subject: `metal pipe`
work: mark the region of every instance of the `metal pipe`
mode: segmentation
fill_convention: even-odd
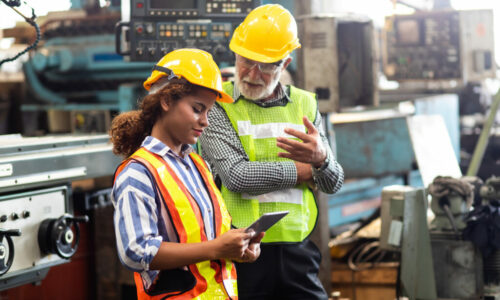
[[[467,176],[476,176],[480,167],[484,154],[488,144],[490,132],[495,119],[496,114],[498,110],[500,103],[500,88],[495,97],[490,110],[487,120],[484,125],[477,143],[470,163],[467,172]]]

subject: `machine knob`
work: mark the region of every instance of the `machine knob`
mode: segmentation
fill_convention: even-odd
[[[30,217],[30,212],[26,210],[22,212],[22,217],[26,219],[26,218]]]
[[[80,231],[78,223],[83,222],[88,222],[89,218],[86,216],[75,217],[69,214],[65,214],[57,219],[46,219],[41,224],[38,233],[38,240],[40,249],[43,254],[47,254],[54,253],[64,259],[69,259],[75,254],[78,247],[80,236]]]
[[[146,26],[146,32],[149,34],[153,34],[154,32],[154,28],[152,24],[150,23],[149,22]]]
[[[142,34],[144,30],[143,26],[141,24],[137,24],[135,28],[137,33],[140,34]]]
[[[0,222],[2,222],[2,223],[7,221],[8,218],[7,215],[4,215],[0,216]]]
[[[166,54],[172,51],[173,51],[173,47],[166,44],[163,44],[161,47],[160,52],[161,50],[162,54]]]
[[[14,220],[15,220],[19,219],[19,215],[17,213],[13,212],[11,215],[11,219]]]
[[[15,252],[13,242],[11,236],[21,236],[21,231],[17,229],[11,230],[0,230],[0,276],[4,275],[9,270],[12,265],[14,257]],[[7,242],[5,245],[4,237]]]

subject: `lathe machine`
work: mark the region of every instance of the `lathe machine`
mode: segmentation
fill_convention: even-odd
[[[72,183],[79,180],[111,176],[121,160],[112,153],[108,135],[68,136],[24,137],[20,135],[2,135],[0,139],[0,290],[8,289],[22,284],[40,282],[47,274],[51,267],[69,262],[77,250],[80,238],[79,223],[89,221],[86,215],[75,216],[73,212]]]

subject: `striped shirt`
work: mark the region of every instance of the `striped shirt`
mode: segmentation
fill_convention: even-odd
[[[149,288],[151,284],[159,273],[159,270],[150,270],[149,266],[163,241],[177,242],[178,240],[166,207],[155,186],[155,182],[147,167],[137,162],[130,162],[118,176],[113,187],[112,197],[115,208],[114,221],[119,258],[126,267],[141,274],[146,288]],[[175,153],[158,139],[148,136],[141,145],[153,153],[160,155],[169,165],[186,187],[200,208],[204,222],[207,238],[210,240],[214,238],[214,221],[213,208],[208,191],[200,174],[188,154],[192,151],[191,145],[183,145],[181,156]]]
[[[209,115],[209,125],[204,131],[199,140],[203,157],[211,167],[214,173],[230,191],[258,195],[284,189],[293,188],[297,183],[297,170],[293,161],[268,162],[250,161],[246,152],[224,109],[216,102]],[[313,180],[317,188],[323,192],[331,194],[337,192],[343,184],[344,174],[342,167],[335,159],[324,130],[320,114],[318,110],[313,124],[318,130],[323,144],[327,152],[328,162],[318,169],[312,168]],[[278,83],[274,99],[264,101],[254,101],[257,105],[264,107],[283,106],[292,101],[289,96],[290,90]],[[243,99],[235,84],[233,95],[234,101],[249,101]]]

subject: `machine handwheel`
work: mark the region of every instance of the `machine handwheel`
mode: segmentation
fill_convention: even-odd
[[[8,271],[12,265],[15,253],[14,246],[11,236],[21,236],[21,231],[17,229],[13,230],[0,230],[0,276],[1,276],[8,272]],[[7,242],[6,245],[4,241],[4,237]]]
[[[47,219],[42,222],[38,234],[39,245],[42,253],[52,253],[56,254],[62,258],[67,259],[71,258],[76,252],[78,247],[80,236],[80,230],[78,224],[80,222],[88,222],[88,216],[74,217],[68,214],[65,214],[57,219]]]

